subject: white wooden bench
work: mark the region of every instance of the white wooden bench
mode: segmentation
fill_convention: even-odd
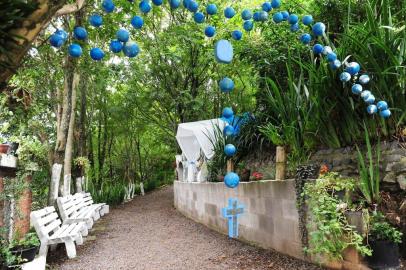
[[[109,205],[102,203],[94,204],[94,202],[90,193],[81,193],[81,195],[83,199],[83,204],[88,207],[90,207],[100,214],[100,216],[104,216],[105,214],[109,213]],[[79,192],[78,194],[80,194]]]
[[[57,202],[59,213],[64,224],[69,224],[81,222],[86,222],[87,229],[91,229],[96,219],[96,213],[92,209],[88,208],[84,205],[82,196],[78,195],[72,196],[74,195],[70,195],[63,197],[58,197]],[[85,236],[87,235],[82,235]]]
[[[31,223],[34,227],[39,238],[41,243],[39,255],[46,258],[49,246],[55,244],[64,243],[66,247],[67,254],[70,259],[76,257],[76,251],[75,242],[79,245],[83,244],[82,232],[87,231],[86,223],[82,222],[69,224],[62,224],[62,223],[57,214],[54,207],[47,207],[37,211],[33,211],[30,216]]]

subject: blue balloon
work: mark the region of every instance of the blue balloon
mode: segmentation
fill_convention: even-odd
[[[129,42],[124,46],[123,51],[125,55],[131,58],[136,57],[139,53],[140,50],[138,46],[135,42]]]
[[[189,3],[193,0],[183,0],[183,6],[186,8],[188,8]]]
[[[325,32],[326,31],[326,27],[324,23],[319,22],[317,23],[312,26],[312,30],[314,34],[314,35],[318,36],[322,36]]]
[[[56,47],[54,48],[59,48],[63,45],[65,41],[61,35],[56,34],[52,34],[49,39],[51,46]]]
[[[104,10],[106,13],[110,13],[114,11],[115,7],[115,6],[112,0],[105,0],[102,2],[102,6]]]
[[[269,16],[269,15],[268,13],[264,11],[260,11],[259,14],[259,20],[262,22],[264,22],[268,20]]]
[[[224,181],[225,185],[229,188],[235,188],[239,185],[239,181],[240,181],[239,177],[236,173],[230,172],[225,176]]]
[[[370,94],[371,96],[372,94],[369,90],[365,90],[361,92],[361,98],[365,101],[369,98]]]
[[[275,23],[279,23],[283,21],[284,20],[283,15],[281,12],[276,12],[275,14],[274,12],[273,19],[273,20]]]
[[[85,28],[78,26],[74,28],[74,37],[79,40],[85,40],[87,37],[87,32]]]
[[[231,107],[227,107],[223,109],[222,115],[223,117],[228,119],[233,117],[234,115],[234,113]]]
[[[297,24],[293,24],[290,26],[290,30],[291,32],[295,32],[299,31],[300,27],[299,28],[299,24],[295,23]]]
[[[206,8],[206,10],[207,14],[212,15],[218,14],[217,13],[217,6],[214,4],[209,4]]]
[[[232,33],[232,37],[233,39],[238,41],[241,40],[241,39],[243,35],[243,33],[239,30],[234,30]]]
[[[213,37],[215,35],[216,31],[215,27],[211,26],[207,26],[205,29],[205,35],[208,37]]]
[[[244,9],[241,14],[242,19],[246,21],[246,20],[250,20],[251,19],[253,15],[252,11],[248,9]]]
[[[227,144],[224,148],[224,152],[226,156],[231,157],[235,155],[236,153],[236,147],[232,144]]]
[[[89,21],[90,24],[95,27],[100,27],[103,23],[103,18],[98,14],[94,14],[90,16]]]
[[[181,3],[181,1],[179,0],[170,0],[170,6],[172,9],[176,9],[179,8],[179,7]]]
[[[377,103],[377,107],[380,111],[384,110],[387,110],[388,109],[388,105],[386,101],[380,101]]]
[[[159,6],[163,4],[163,0],[152,0],[153,4],[157,6]]]
[[[120,41],[116,40],[112,40],[110,43],[110,51],[114,52],[112,53],[117,53],[121,52],[122,48],[123,50],[123,45]]]
[[[303,34],[302,34],[300,38],[300,41],[304,44],[306,45],[310,43],[312,39],[311,35],[307,33]]]
[[[390,117],[391,115],[391,111],[388,109],[380,111],[380,113],[379,113],[382,118],[386,119]]]
[[[187,4],[187,8],[189,11],[194,13],[197,12],[199,5],[196,1],[189,1],[188,6]]]
[[[299,17],[295,14],[291,14],[290,16],[289,14],[288,20],[289,24],[293,25],[298,23],[299,19]]]
[[[363,90],[363,87],[359,84],[354,84],[352,87],[352,93],[358,95],[360,95]]]
[[[244,22],[243,25],[244,30],[248,32],[252,30],[254,26],[254,25],[253,21],[249,20],[248,20]]]
[[[333,52],[331,54],[330,52],[327,56],[327,60],[330,62],[332,62],[336,60],[337,59],[337,55]]]
[[[222,92],[226,93],[230,93],[234,88],[234,84],[233,80],[227,77],[225,77],[219,82],[219,86]]]
[[[281,1],[279,0],[272,0],[271,4],[273,9],[279,8],[281,5]]]
[[[231,63],[233,58],[234,53],[233,52],[233,47],[231,43],[227,40],[222,39],[224,40],[219,40],[215,45],[215,51],[214,51],[217,62],[227,64]]]
[[[131,20],[131,25],[136,29],[141,29],[143,27],[144,23],[144,21],[142,17],[138,16],[134,16]]]
[[[331,47],[329,46],[325,46],[323,50],[323,54],[325,55],[329,55],[327,54],[333,53],[333,51]]]
[[[337,59],[332,62],[330,62],[330,67],[334,70],[336,70],[341,67],[342,63],[340,60]]]
[[[82,50],[81,45],[73,43],[75,44],[71,44],[68,48],[68,52],[70,56],[76,58],[81,56],[82,54]]]
[[[372,115],[373,114],[377,113],[378,111],[378,109],[376,105],[372,104],[367,107],[367,112]]]
[[[233,126],[229,125],[227,125],[226,127],[225,125],[223,132],[225,136],[233,136],[235,132],[235,130]]]
[[[127,30],[123,29],[119,29],[116,34],[118,40],[122,42],[127,42],[129,39],[129,32]]]
[[[233,18],[234,17],[236,13],[234,9],[231,7],[227,7],[226,9],[225,7],[224,13],[225,17],[229,19]]]
[[[311,25],[313,22],[313,17],[310,15],[305,15],[302,19],[303,24],[307,26]]]
[[[65,41],[66,41],[68,37],[68,33],[62,29],[57,29],[59,30],[56,30],[54,34],[58,35]]]
[[[352,75],[355,75],[359,73],[360,69],[361,68],[359,64],[355,62],[352,62],[348,64],[345,70]]]
[[[253,15],[253,19],[254,21],[259,22],[260,20],[260,16],[261,16],[259,11],[255,12]]]
[[[369,97],[364,101],[369,104],[373,104],[374,103],[376,99],[375,99],[374,95],[370,94],[372,95],[367,96]]]
[[[360,84],[363,84],[364,85],[369,83],[370,81],[370,77],[368,75],[364,74],[365,75],[361,75],[359,78],[359,79]]]
[[[272,4],[269,2],[264,2],[262,5],[262,10],[266,12],[270,12],[272,9]]]
[[[283,20],[286,21],[288,20],[289,16],[289,12],[287,11],[283,11],[281,12],[283,16]]]
[[[351,80],[351,76],[348,72],[344,72],[340,74],[340,80],[343,82],[347,82]]]
[[[314,54],[321,54],[323,52],[324,48],[324,46],[320,44],[316,44],[313,46],[313,50]]]
[[[99,48],[92,48],[90,52],[90,55],[92,59],[97,61],[101,60],[104,56],[105,55],[103,51]]]
[[[149,13],[150,12],[152,8],[148,0],[144,0],[142,1],[141,1],[139,5],[139,10],[140,8],[141,12],[145,13]]]
[[[194,15],[194,20],[196,23],[200,23],[199,24],[204,22],[205,21],[205,17],[203,13],[201,12],[196,12]]]

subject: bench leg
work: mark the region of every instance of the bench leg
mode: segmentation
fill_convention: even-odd
[[[102,209],[102,210],[104,214],[108,214],[109,212],[109,205],[104,205]]]
[[[81,235],[85,237],[86,236],[88,235],[88,227],[86,226],[84,226],[80,233],[81,233]]]
[[[39,251],[39,255],[42,256],[46,257],[47,256],[48,248],[48,243],[46,242],[41,242],[40,248]]]
[[[83,244],[83,238],[81,234],[79,232],[77,236],[75,236],[74,242],[75,240],[76,244],[81,245]]]
[[[73,240],[69,240],[65,241],[66,250],[67,252],[67,256],[71,259],[76,257],[76,249],[75,244]]]

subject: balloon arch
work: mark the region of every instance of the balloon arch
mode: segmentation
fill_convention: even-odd
[[[325,23],[319,22],[314,23],[312,15],[305,15],[300,19],[298,15],[291,14],[287,11],[278,11],[281,7],[281,0],[273,0],[269,2],[265,2],[253,11],[245,8],[241,13],[243,29],[247,32],[253,31],[254,24],[267,21],[272,17],[272,21],[276,24],[282,24],[286,22],[292,32],[298,33],[298,40],[305,45],[312,46],[311,50],[314,55],[324,56],[333,70],[341,70],[340,79],[344,84],[352,83],[351,89],[354,95],[359,95],[367,105],[367,112],[372,115],[378,113],[383,118],[388,118],[392,115],[387,103],[383,100],[376,103],[376,99],[370,91],[365,89],[370,81],[368,74],[360,74],[361,70],[360,63],[354,62],[340,61],[332,48],[323,44],[322,39],[327,40]],[[193,13],[194,23],[201,24],[206,23],[206,18],[218,14],[218,9],[215,4],[208,4],[205,9],[206,14],[203,13],[203,9],[196,0],[169,0],[170,9],[174,10],[182,7]],[[110,42],[110,51],[115,54],[122,52],[129,58],[136,57],[140,52],[138,45],[130,40],[130,33],[125,29],[119,29],[116,33],[116,39]],[[215,43],[214,54],[217,62],[225,64],[231,63],[233,59],[233,48],[230,41],[223,39]],[[52,47],[61,48],[67,40],[69,33],[59,28],[48,38]],[[224,136],[232,136],[236,133],[231,123],[235,117],[232,108],[228,107],[223,110],[222,116],[229,124],[224,129]],[[230,77],[225,77],[219,81],[219,89],[224,93],[231,93],[234,88],[234,82]],[[232,171],[225,176],[224,182],[228,188],[236,188],[239,183],[239,176]],[[73,43],[68,46],[68,54],[74,58],[80,57],[83,52],[82,48],[78,43]],[[74,40],[86,40],[88,36],[86,29],[80,26],[75,26],[73,33]],[[97,28],[103,25],[103,17],[99,14],[92,14],[88,20],[90,25]],[[91,58],[96,61],[104,59],[105,53],[102,49],[96,47],[91,49],[89,53]],[[115,7],[113,0],[103,0],[102,9],[107,13],[114,13]],[[142,0],[139,4],[139,9],[145,15],[153,9],[149,0]],[[141,16],[134,16],[129,23],[136,29],[141,29],[145,23]],[[225,18],[230,19],[238,14],[232,6],[224,8],[223,14]],[[214,26],[206,25],[204,32],[206,37],[213,38],[217,32]],[[225,147],[224,152],[229,157],[235,155],[236,151],[235,146],[230,144]],[[233,30],[230,35],[236,42],[242,39],[243,32],[239,30]],[[155,6],[163,6],[163,0],[151,0]],[[301,30],[301,24],[305,26],[308,33]]]

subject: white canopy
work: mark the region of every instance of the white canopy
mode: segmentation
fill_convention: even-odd
[[[185,123],[179,124],[176,137],[178,143],[185,156],[189,162],[196,162],[199,157],[202,151],[207,159],[211,159],[214,156],[212,144],[209,138],[214,139],[214,132],[217,125],[222,132],[227,123],[220,119],[213,119],[211,120],[207,120],[195,122]]]

